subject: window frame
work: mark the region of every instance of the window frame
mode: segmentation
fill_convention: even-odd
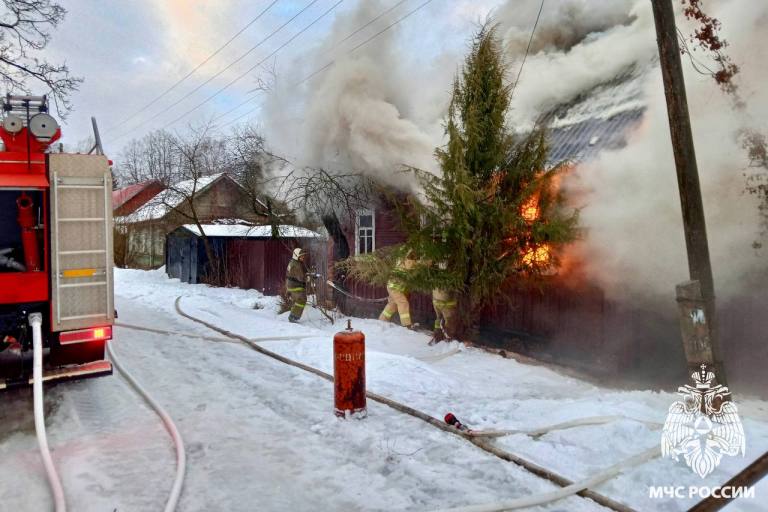
[[[360,253],[360,240],[361,230],[366,230],[366,232],[370,230],[371,242],[371,252],[376,251],[376,223],[375,210],[369,209],[361,209],[356,212],[355,221],[355,255],[365,254],[369,254],[369,252]],[[360,227],[360,219],[364,216],[371,216],[371,227]]]

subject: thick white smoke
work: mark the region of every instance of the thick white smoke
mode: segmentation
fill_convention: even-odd
[[[605,2],[575,0],[554,4],[551,10],[545,6],[519,81],[514,91],[511,119],[513,125],[519,129],[528,129],[539,115],[558,105],[568,102],[627,71],[631,66],[647,66],[657,51],[651,9],[647,2],[634,3],[627,1]],[[510,79],[514,81],[521,64],[535,15],[535,9],[532,18],[526,15],[524,24],[519,27],[515,26],[503,32],[512,70]],[[498,12],[501,20],[509,17],[520,9],[518,2],[509,2]],[[524,12],[529,12],[535,2],[529,1]]]
[[[614,299],[674,297],[674,284],[688,279],[687,261],[678,192],[661,77],[655,58],[657,51],[651,4],[645,0],[608,2],[570,0],[545,7],[513,99],[510,123],[524,130],[531,126],[544,111],[589,95],[592,88],[607,83],[631,69],[644,70],[631,86],[636,90],[636,100],[626,108],[646,107],[643,117],[622,150],[602,152],[596,160],[577,166],[566,181],[566,188],[576,207],[580,205],[585,237],[575,248],[590,280],[599,283]],[[723,35],[731,44],[726,50],[742,68],[737,82],[748,106],[743,112],[732,109],[732,99],[720,91],[711,77],[699,75],[685,59],[686,82],[707,221],[710,249],[718,294],[722,299],[742,292],[750,277],[766,270],[765,256],[751,246],[759,234],[759,220],[756,198],[745,193],[744,170],[748,162],[737,133],[746,126],[764,130],[754,120],[765,119],[768,97],[761,87],[768,75],[760,63],[768,50],[761,42],[761,25],[768,14],[768,6],[737,0],[707,3],[708,12],[722,21]],[[525,2],[509,1],[497,11],[514,75],[519,67],[540,2],[533,0]],[[691,24],[680,15],[677,23],[683,33],[691,32]],[[596,115],[616,113],[596,109]],[[695,57],[707,61],[700,50]]]
[[[688,279],[687,261],[678,191],[660,70],[655,65],[643,81],[643,99],[647,108],[639,128],[631,134],[627,146],[619,151],[604,152],[597,160],[577,168],[571,184],[584,204],[580,220],[588,230],[582,248],[588,274],[616,298],[643,296],[650,299],[673,296],[674,284]],[[737,134],[742,128],[754,126],[754,119],[764,119],[768,109],[768,96],[760,86],[768,77],[764,67],[755,64],[766,58],[766,48],[761,43],[761,21],[766,15],[766,6],[742,1],[730,1],[711,6],[711,13],[723,22],[724,36],[731,42],[727,51],[742,68],[738,81],[741,93],[749,102],[745,112],[732,109],[732,99],[721,92],[710,77],[697,74],[688,62],[684,62],[687,89],[708,230],[709,243],[717,294],[722,299],[749,292],[750,276],[766,272],[766,256],[751,246],[759,235],[759,219],[756,198],[745,193],[744,171],[749,162]],[[631,24],[646,24],[650,8],[647,2],[640,2],[636,8],[637,19]],[[612,30],[604,34],[605,44],[625,51],[630,48],[625,41],[612,41],[618,34]],[[645,30],[649,40],[655,43],[652,25]],[[682,19],[677,22],[685,33],[689,27]],[[635,55],[640,62],[647,57],[644,51]],[[569,52],[578,56],[578,47]]]
[[[587,277],[603,286],[612,298],[642,297],[653,299],[674,297],[674,285],[688,277],[680,208],[661,78],[655,59],[657,51],[651,4],[646,0],[566,0],[546,3],[519,82],[515,89],[509,121],[513,127],[525,130],[552,107],[573,101],[632,69],[639,78],[630,84],[637,99],[631,108],[646,107],[642,119],[622,150],[605,152],[596,159],[576,168],[564,184],[580,211],[586,237],[576,248],[586,265]],[[406,184],[407,176],[395,171],[403,164],[434,170],[433,148],[443,142],[440,122],[448,103],[450,83],[467,47],[445,51],[441,58],[418,70],[404,55],[411,53],[394,29],[351,56],[339,57],[335,65],[297,90],[288,86],[351,46],[349,41],[329,54],[338,41],[391,5],[368,0],[336,20],[330,37],[303,66],[297,65],[280,83],[265,106],[267,136],[302,165],[362,170],[399,186]],[[742,292],[751,275],[766,271],[765,255],[752,248],[752,243],[760,234],[756,198],[744,193],[746,156],[736,133],[746,126],[767,132],[768,96],[764,89],[768,72],[762,64],[768,55],[760,30],[768,18],[768,5],[740,0],[708,1],[706,9],[723,22],[723,35],[731,44],[726,50],[742,68],[737,81],[748,108],[738,112],[709,76],[698,75],[686,59],[684,65],[717,290],[721,298]],[[516,77],[540,0],[509,0],[494,10],[511,68],[510,81]],[[683,33],[691,32],[691,24],[680,16],[678,23]]]
[[[416,115],[412,104],[413,85],[396,46],[397,29],[383,33],[372,43],[351,54],[346,53],[355,45],[342,39],[389,7],[379,0],[362,2],[354,11],[339,16],[332,27],[329,39],[306,61],[308,65],[286,81],[299,81],[304,73],[335,58],[335,64],[297,89],[289,87],[287,93],[272,95],[265,108],[270,132],[278,138],[277,144],[289,150],[299,165],[368,173],[387,183],[407,188],[411,184],[408,177],[400,172],[404,166],[412,166],[431,171],[437,170],[433,154],[437,142],[432,131],[420,127],[411,115],[420,119],[423,127],[426,108]],[[304,93],[299,109],[290,115],[291,109],[296,109],[297,93]],[[394,14],[381,19],[380,26],[395,20]],[[439,113],[429,115],[433,124],[441,118]]]
[[[566,51],[589,38],[616,26],[629,24],[633,20],[632,7],[635,0],[615,0],[608,2],[599,2],[584,0],[570,0],[551,3],[541,10],[541,15],[534,36],[531,41],[530,54],[534,55],[541,52]],[[531,29],[542,3],[538,0],[525,0],[505,3],[495,14],[495,20],[500,24],[505,46],[511,55],[520,56],[526,51],[530,37]]]

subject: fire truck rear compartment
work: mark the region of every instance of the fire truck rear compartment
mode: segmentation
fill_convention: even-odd
[[[44,193],[38,190],[0,189],[0,255],[4,256],[21,265],[25,265],[25,261],[22,241],[21,230],[18,219],[18,210],[17,201],[23,194],[31,200],[36,225],[40,227],[44,220],[45,212],[43,208]],[[40,262],[44,265],[44,229],[35,229],[35,238],[37,242],[37,255]],[[19,272],[15,265],[11,266],[3,263],[7,260],[0,260],[0,273]]]

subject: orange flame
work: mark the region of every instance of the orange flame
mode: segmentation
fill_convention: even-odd
[[[521,215],[525,221],[530,222],[534,222],[539,218],[539,214],[538,195],[534,194],[522,205],[521,210]]]
[[[550,262],[551,257],[549,244],[543,244],[528,249],[523,256],[522,260],[525,265],[532,267],[540,267],[547,266]]]

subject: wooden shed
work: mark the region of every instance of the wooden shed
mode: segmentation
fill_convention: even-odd
[[[294,248],[325,244],[325,239],[316,232],[300,227],[287,225],[208,224],[201,226],[215,256],[220,275],[218,284],[259,291],[266,295],[278,295],[284,284],[286,268]],[[204,273],[210,268],[201,231],[195,224],[186,224],[172,231],[166,236],[166,272],[168,276],[192,284],[211,281]]]

